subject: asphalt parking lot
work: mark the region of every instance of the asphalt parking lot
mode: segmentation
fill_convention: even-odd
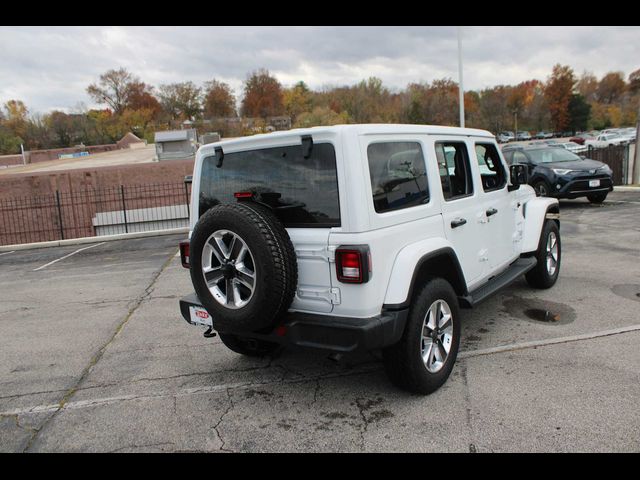
[[[191,291],[189,276],[176,255],[179,235],[0,253],[0,452],[78,451],[231,451],[235,452],[294,451],[448,451],[471,452],[510,451],[640,451],[640,193],[613,192],[602,206],[592,206],[585,200],[561,201],[562,267],[557,285],[548,291],[532,291],[523,279],[465,314],[460,357],[447,384],[426,398],[396,390],[388,381],[376,354],[346,356],[338,363],[317,352],[285,351],[273,358],[249,359],[230,352],[216,339],[203,338],[201,329],[186,324],[179,315],[177,299]]]

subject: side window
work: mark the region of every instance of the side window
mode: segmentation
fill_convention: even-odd
[[[485,192],[498,190],[503,188],[506,184],[506,174],[502,163],[495,145],[491,144],[483,144],[479,143],[474,146],[481,176],[483,188]]]
[[[428,203],[429,199],[425,162],[421,147],[418,142],[385,142],[369,144],[367,151],[374,206],[377,213],[401,209]]]
[[[508,165],[510,165],[514,163],[513,155],[514,155],[512,151],[508,151],[504,152],[503,150],[503,155]]]
[[[528,163],[528,160],[526,156],[521,152],[514,152],[512,159],[512,164],[524,164]]]
[[[465,144],[460,142],[438,142],[435,146],[441,181],[442,189],[445,200],[449,200],[473,194],[473,185],[471,175],[468,152]]]

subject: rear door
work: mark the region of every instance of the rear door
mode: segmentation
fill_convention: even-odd
[[[331,287],[330,261],[332,254],[328,248],[329,234],[332,228],[340,227],[341,221],[339,202],[336,159],[336,150],[332,142],[318,136],[306,157],[301,143],[289,143],[256,149],[236,150],[229,147],[225,149],[224,160],[220,166],[215,156],[205,158],[202,164],[198,205],[199,216],[218,203],[232,203],[236,201],[234,194],[240,192],[253,192],[255,199],[271,207],[288,232],[296,252],[298,267],[298,285],[291,309],[296,310],[328,313],[332,311],[334,303],[339,301],[337,291]]]

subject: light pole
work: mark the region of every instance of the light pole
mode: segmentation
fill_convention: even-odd
[[[461,28],[459,25],[457,28],[458,49],[459,83],[459,99],[460,121],[460,127],[465,128],[464,98],[463,76],[462,55]]]
[[[517,119],[518,111],[516,110],[514,110],[514,121],[515,123],[514,140],[518,141],[517,140],[517,136],[518,132],[517,127]]]

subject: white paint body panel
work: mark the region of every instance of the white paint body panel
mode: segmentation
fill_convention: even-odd
[[[528,185],[510,193],[506,186],[501,190],[487,193],[483,191],[473,142],[493,143],[499,153],[506,172],[508,168],[492,134],[482,130],[410,125],[348,125],[293,130],[218,142],[201,147],[197,153],[194,167],[190,225],[192,231],[198,219],[198,203],[201,167],[204,158],[213,155],[216,147],[221,146],[226,153],[253,149],[300,144],[302,135],[312,135],[314,142],[331,142],[335,147],[341,221],[341,226],[332,228],[287,228],[295,248],[298,262],[299,284],[291,310],[326,315],[365,318],[379,315],[384,304],[399,304],[406,301],[415,268],[421,258],[438,249],[449,247],[455,251],[470,290],[505,268],[522,253],[536,249],[547,207],[558,203],[553,199],[538,199]],[[374,209],[366,147],[371,143],[380,141],[410,141],[419,143],[424,155],[430,199],[426,204],[378,214]],[[453,140],[465,142],[469,153],[474,185],[474,195],[462,199],[446,202],[443,197],[434,146],[437,140]],[[364,284],[348,284],[337,282],[334,252],[341,245],[369,245],[372,264],[370,280]],[[450,226],[451,218],[464,215],[468,223],[453,231]],[[488,219],[485,213],[491,206],[499,212]]]

